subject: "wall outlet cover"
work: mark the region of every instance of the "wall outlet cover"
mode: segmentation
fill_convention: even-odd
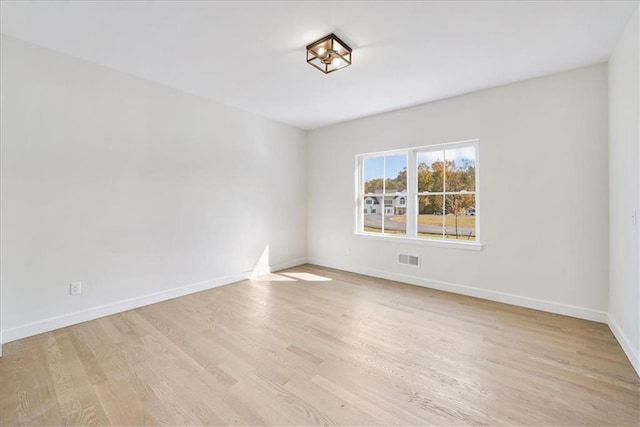
[[[69,295],[77,295],[81,294],[81,282],[71,282],[69,286]]]

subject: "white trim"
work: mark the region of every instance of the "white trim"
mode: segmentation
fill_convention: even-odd
[[[406,191],[407,197],[407,206],[405,211],[406,219],[405,221],[406,225],[406,232],[408,236],[417,236],[417,220],[418,216],[417,197],[415,194],[417,194],[417,174],[415,179],[409,179],[409,175],[408,171],[415,171],[417,168],[415,152],[408,156],[407,177],[407,187]],[[361,211],[359,215],[363,215]],[[364,230],[363,228],[359,230]]]
[[[272,273],[277,271],[286,269],[298,266],[306,263],[308,258],[299,258],[297,259],[277,264],[271,265],[265,268],[260,268],[262,269],[256,268],[251,272],[250,277],[253,278]]]
[[[299,266],[307,263],[308,261],[306,257],[302,257],[302,258],[295,259],[290,261],[280,263],[270,266],[271,272],[276,272],[282,270]]]
[[[640,376],[640,349],[635,350],[630,340],[612,316],[609,313],[608,318],[608,325],[614,336],[620,345],[638,375]]]
[[[225,276],[189,285],[124,300],[54,317],[32,322],[2,331],[3,344],[9,342],[61,328],[134,309],[156,303],[234,283],[250,278],[254,272],[249,271],[241,273]],[[269,272],[292,267],[306,263],[306,257],[274,265],[268,268]]]
[[[388,272],[380,270],[354,266],[316,258],[309,258],[308,263],[371,276],[444,291],[470,296],[503,303],[574,317],[606,324],[608,320],[608,316],[606,312],[560,303],[545,300],[478,288],[470,286],[451,283],[402,274]]]
[[[210,280],[172,289],[142,296],[128,299],[91,308],[29,323],[9,329],[3,331],[4,343],[50,331],[91,320],[160,302],[244,280],[250,277],[250,273],[246,272]]]
[[[475,169],[475,182],[474,197],[475,201],[474,205],[475,209],[474,214],[476,224],[475,237],[477,242],[482,242],[481,231],[481,216],[482,210],[480,201],[481,199],[479,191],[481,187],[480,178],[480,169],[481,165],[480,154],[480,140],[478,139],[474,145],[475,149],[475,156],[476,156],[474,165]]]
[[[466,241],[468,242],[452,239],[445,239],[439,240],[426,238],[406,237],[405,235],[401,235],[385,234],[387,235],[365,232],[355,232],[354,235],[358,238],[379,240],[383,241],[418,245],[442,247],[455,249],[459,249],[479,251],[483,249],[483,244],[473,241]]]

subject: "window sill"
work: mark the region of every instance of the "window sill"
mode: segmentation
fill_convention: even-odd
[[[419,245],[426,246],[443,247],[447,248],[469,250],[478,251],[482,250],[483,246],[480,242],[467,242],[447,240],[441,240],[421,238],[402,237],[387,235],[380,235],[371,233],[355,232],[354,235],[358,238],[376,240],[399,243]]]

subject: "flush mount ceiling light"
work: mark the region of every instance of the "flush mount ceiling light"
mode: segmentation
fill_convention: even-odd
[[[334,34],[332,33],[310,44],[306,47],[307,51],[307,62],[324,73],[327,74],[345,67],[351,65],[352,49]]]

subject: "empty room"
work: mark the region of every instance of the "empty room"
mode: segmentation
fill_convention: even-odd
[[[637,1],[0,1],[0,426],[113,425],[239,425],[243,426],[362,425],[640,426],[640,13]]]

